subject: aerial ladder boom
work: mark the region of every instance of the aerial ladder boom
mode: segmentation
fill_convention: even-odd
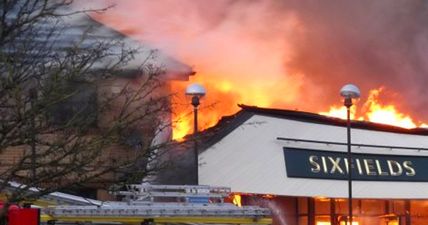
[[[247,206],[239,207],[231,203],[224,202],[224,198],[228,197],[231,193],[230,188],[205,186],[173,185],[159,185],[139,184],[137,185],[129,185],[125,191],[118,191],[114,193],[122,197],[124,201],[114,201],[91,205],[60,205],[48,207],[43,210],[42,221],[48,222],[53,225],[56,222],[77,222],[108,223],[113,222],[125,224],[180,223],[223,224],[271,224],[272,222],[270,210],[256,206]]]

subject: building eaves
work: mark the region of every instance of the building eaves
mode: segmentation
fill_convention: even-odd
[[[128,47],[136,48],[140,50],[135,56],[134,59],[129,62],[130,66],[126,70],[122,71],[124,77],[130,77],[134,76],[138,72],[142,62],[143,61],[156,67],[162,68],[166,71],[165,75],[168,80],[182,80],[187,81],[189,77],[196,73],[193,68],[186,64],[165,53],[151,48],[147,43],[143,43],[91,17],[87,16],[85,19],[91,24],[99,28],[97,30],[102,30],[103,36],[108,36],[105,34],[110,34],[114,37],[122,39]]]
[[[346,127],[348,123],[343,119],[320,115],[315,113],[292,110],[269,108],[264,108],[239,104],[241,110],[233,115],[222,117],[218,123],[214,126],[200,132],[199,135],[199,146],[201,147],[200,151],[203,151],[216,143],[226,136],[254,115],[260,115],[292,120],[312,123]],[[409,129],[383,124],[364,121],[351,120],[351,127],[366,130],[379,131],[403,134],[418,135],[424,135],[428,136],[428,129],[422,128],[417,128]],[[185,136],[186,142],[191,145],[193,135]]]
[[[235,129],[241,125],[246,121],[253,116],[253,113],[241,110],[235,114],[228,116],[223,116],[220,120],[216,125],[201,132],[200,137],[203,148],[204,149],[216,143],[233,131]]]
[[[206,129],[202,131],[198,132],[198,137],[197,137],[199,149],[200,152],[204,151],[207,148],[216,143],[226,136],[236,128],[238,127],[250,118],[255,113],[248,112],[244,110],[240,110],[240,111],[232,115],[222,117],[215,126]],[[184,149],[191,149],[194,143],[194,134],[189,134],[184,137],[184,141],[182,141],[180,146]]]
[[[270,108],[262,108],[255,106],[239,105],[242,109],[244,111],[255,114],[287,119],[329,125],[347,127],[347,121],[343,119],[320,115],[315,113],[305,112],[301,111],[280,109]],[[408,129],[400,127],[366,121],[351,120],[351,127],[354,128],[369,130],[378,131],[406,134],[423,135],[428,135],[428,129],[422,128],[418,128]]]
[[[191,75],[195,74],[193,68],[174,58],[166,53],[155,49],[147,43],[143,43],[116,30],[94,19],[86,13],[71,13],[74,9],[64,9],[63,14],[71,14],[53,19],[51,18],[44,18],[32,24],[29,28],[13,39],[13,41],[3,46],[0,52],[7,55],[16,60],[15,65],[19,63],[24,64],[34,63],[34,58],[38,59],[37,61],[49,65],[58,58],[65,57],[70,53],[72,49],[79,50],[83,52],[87,51],[96,50],[100,46],[111,46],[106,52],[107,55],[94,62],[90,69],[95,72],[99,71],[103,72],[107,68],[120,62],[120,56],[123,54],[122,49],[129,51],[135,51],[124,66],[119,68],[114,74],[117,76],[132,78],[139,76],[144,75],[146,68],[158,71],[165,80],[188,80]],[[11,15],[7,19],[12,20],[15,18]]]

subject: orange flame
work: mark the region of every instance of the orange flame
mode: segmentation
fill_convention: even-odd
[[[351,222],[342,221],[341,220],[340,225],[349,225],[350,223]],[[355,221],[354,222],[353,220],[352,225],[359,225],[359,222]]]
[[[202,130],[215,125],[219,120],[223,116],[232,114],[238,111],[239,109],[235,100],[230,97],[234,97],[230,90],[231,84],[227,82],[218,82],[206,80],[199,80],[192,78],[191,82],[198,82],[205,86],[207,90],[207,95],[200,99],[200,104],[198,108],[198,130]],[[173,119],[174,124],[173,129],[173,139],[177,140],[181,140],[184,136],[193,132],[194,121],[193,120],[193,106],[190,104],[191,100],[189,97],[184,96],[183,91],[190,82],[186,83],[177,81],[178,82],[172,82],[172,89],[173,93],[177,93],[177,96],[174,102]]]
[[[262,107],[269,107],[275,105],[279,102],[288,102],[295,98],[296,90],[289,90],[286,97],[273,93],[281,93],[282,84],[273,85],[269,88],[263,86],[267,84],[256,85],[257,81],[249,81],[244,83],[241,81],[233,81],[212,76],[196,76],[191,78],[190,82],[182,82],[178,81],[172,82],[172,92],[177,94],[175,101],[173,117],[174,124],[173,135],[173,139],[180,140],[186,135],[193,132],[193,108],[190,103],[190,99],[185,97],[183,93],[187,85],[194,82],[204,85],[207,90],[207,95],[201,99],[201,103],[198,109],[198,129],[201,130],[215,125],[221,117],[235,113],[240,109],[237,104],[242,103],[256,105]],[[266,89],[271,89],[267,93]]]
[[[217,82],[214,80],[199,80],[195,81],[205,84],[208,90],[208,96],[202,100],[199,117],[199,129],[204,129],[215,125],[222,116],[233,114],[239,110],[236,104],[239,101],[244,101],[241,94],[233,95],[231,93],[232,87],[240,93],[240,88],[247,89],[247,86],[238,87],[226,81],[222,82]],[[362,120],[408,128],[408,129],[418,127],[428,128],[428,124],[413,120],[410,115],[400,112],[395,104],[385,104],[381,103],[380,98],[385,88],[379,88],[370,90],[368,98],[358,112],[356,104],[351,107],[351,119]],[[173,138],[179,140],[186,135],[193,131],[193,112],[190,103],[190,99],[185,99],[181,98],[176,106],[174,116],[175,126],[173,130]],[[259,95],[255,92],[249,91],[247,95],[254,98],[245,99],[251,104],[264,107],[270,107],[275,106],[274,101],[269,98],[269,93],[263,95]],[[318,114],[345,119],[346,119],[346,107],[342,106],[332,105],[328,111],[320,112]],[[185,84],[181,82],[177,82],[173,84],[173,90],[177,93],[185,89]],[[223,102],[219,104],[209,99],[218,99]]]
[[[382,86],[381,88],[370,90],[367,100],[364,104],[363,109],[365,109],[364,115],[360,116],[357,120],[364,120],[379,123],[397,126],[410,129],[410,128],[421,127],[428,127],[427,124],[419,122],[414,121],[410,116],[400,112],[398,110],[393,104],[384,104],[380,103],[379,97],[384,89]],[[336,106],[331,106],[329,112],[320,112],[321,115],[324,115],[346,119],[346,109],[344,106],[340,107]],[[351,119],[354,119],[356,114],[356,106],[351,107]]]
[[[402,127],[407,128],[414,128],[418,126],[416,124],[411,117],[402,113],[398,112],[395,106],[390,104],[388,105],[381,105],[378,100],[379,96],[383,89],[382,87],[378,89],[370,90],[370,94],[365,106],[368,107],[368,111],[366,115],[369,121],[380,123],[393,125]]]
[[[239,207],[243,206],[242,205],[241,200],[241,198],[242,200],[241,195],[237,194],[234,194],[233,197],[232,201],[233,203],[234,204]]]
[[[335,117],[343,119],[347,119],[347,110],[345,106],[337,107],[339,106],[331,106],[329,111],[327,112],[320,112],[319,114],[327,116]],[[355,119],[356,109],[357,108],[353,107],[350,110],[350,117],[351,119]]]

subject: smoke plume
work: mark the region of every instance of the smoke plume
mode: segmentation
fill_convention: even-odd
[[[96,18],[122,32],[163,51],[191,66],[199,73],[192,79],[208,85],[208,96],[218,94],[233,96],[230,102],[224,104],[228,107],[237,103],[271,107],[279,107],[318,112],[333,104],[340,105],[339,90],[343,84],[351,82],[360,86],[363,98],[367,97],[368,90],[383,86],[393,94],[385,96],[385,101],[391,101],[401,109],[410,113],[421,120],[428,120],[428,91],[426,87],[428,83],[428,25],[428,3],[424,1],[400,1],[380,0],[344,1],[340,0],[322,1],[311,0],[307,1],[291,0],[280,1],[222,0],[211,1],[171,0],[143,1],[123,0],[106,2],[104,4],[117,4],[114,8]]]

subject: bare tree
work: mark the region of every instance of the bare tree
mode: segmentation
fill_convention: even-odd
[[[170,96],[161,91],[164,84],[162,80],[163,70],[152,63],[156,54],[152,52],[141,53],[139,49],[129,48],[121,35],[103,36],[102,26],[88,17],[88,11],[71,11],[72,0],[5,0],[0,3],[0,177],[0,193],[8,189],[5,205],[78,185],[103,184],[131,179],[139,180],[163,166],[156,164],[155,155],[162,152],[160,147],[168,143],[154,141],[162,130],[171,125],[161,118],[170,112]],[[11,181],[20,183],[20,188],[7,189]],[[29,187],[40,187],[40,192],[28,192]],[[6,213],[4,209],[0,217]]]

